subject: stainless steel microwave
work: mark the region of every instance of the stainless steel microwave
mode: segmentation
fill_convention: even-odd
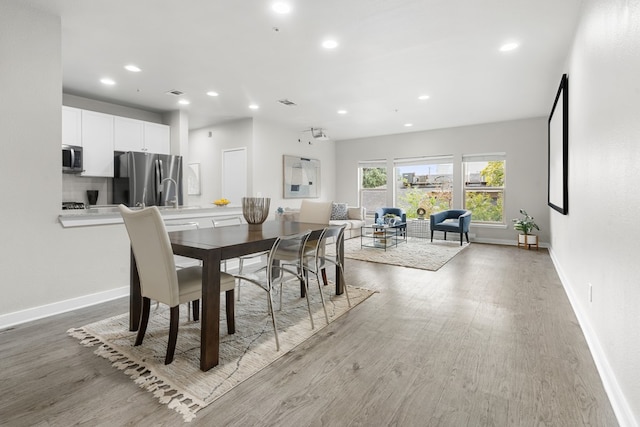
[[[79,173],[83,172],[83,154],[82,147],[78,146],[62,145],[62,173]]]

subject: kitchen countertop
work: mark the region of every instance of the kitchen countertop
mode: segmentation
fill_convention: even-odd
[[[63,210],[58,218],[63,228],[86,226],[91,226],[124,223],[117,205],[103,205],[101,206],[93,206],[86,209],[77,209]],[[190,206],[183,206],[176,208],[168,206],[159,207],[162,217],[166,220],[196,218],[210,217],[232,215],[237,215],[242,213],[242,208],[238,205],[228,205],[223,207],[214,206],[210,207]],[[141,208],[132,208],[135,210]]]

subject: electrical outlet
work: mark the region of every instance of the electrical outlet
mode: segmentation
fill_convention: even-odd
[[[588,283],[588,289],[589,295],[588,293],[589,298],[589,302],[592,303],[593,301],[593,287],[591,283]]]

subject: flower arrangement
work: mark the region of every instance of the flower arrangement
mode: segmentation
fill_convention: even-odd
[[[528,214],[524,209],[520,209],[520,213],[522,214],[522,218],[517,218],[512,220],[514,224],[514,229],[523,232],[521,233],[527,235],[534,229],[539,230],[538,226],[535,222],[533,217]]]
[[[278,207],[276,210],[276,214],[281,215],[284,213],[284,209],[282,207]]]
[[[213,202],[214,205],[219,206],[225,206],[230,203],[230,200],[229,200],[225,198],[221,198],[214,201]]]

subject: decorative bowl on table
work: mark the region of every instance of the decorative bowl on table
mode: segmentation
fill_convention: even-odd
[[[220,198],[222,199],[218,199],[214,201],[213,200],[213,204],[217,206],[225,206],[229,204],[230,202],[229,200],[225,198]]]
[[[242,205],[243,215],[249,226],[250,231],[251,230],[261,229],[261,226],[268,217],[270,204],[270,198],[256,197],[244,197],[242,200]]]

